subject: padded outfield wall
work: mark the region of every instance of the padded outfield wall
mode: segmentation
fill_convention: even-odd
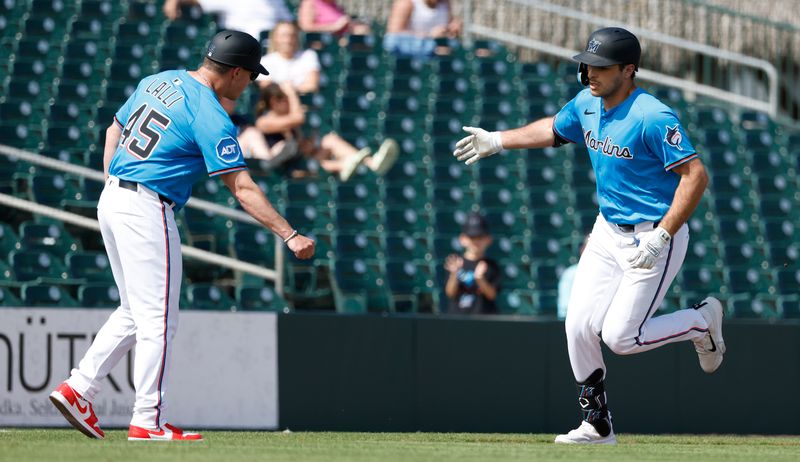
[[[296,314],[279,317],[279,356],[280,426],[291,430],[485,432],[562,432],[574,427],[580,418],[576,403],[576,389],[568,363],[563,322],[524,319],[355,316],[316,314]],[[800,434],[800,403],[794,391],[800,381],[800,323],[765,324],[732,320],[724,325],[728,352],[722,367],[712,376],[701,371],[691,342],[673,344],[639,355],[619,357],[606,350],[608,398],[618,432],[653,433],[713,433]]]

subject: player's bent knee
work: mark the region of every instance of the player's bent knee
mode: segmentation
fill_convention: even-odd
[[[610,350],[616,354],[621,355],[625,355],[634,353],[637,345],[634,338],[622,332],[607,332],[603,331],[602,336],[603,342],[607,345]]]

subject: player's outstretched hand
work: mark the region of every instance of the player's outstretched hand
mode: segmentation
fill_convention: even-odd
[[[658,227],[649,233],[640,243],[637,249],[628,259],[632,268],[651,269],[655,264],[656,260],[671,240],[670,234],[663,227]]]
[[[462,129],[470,134],[457,142],[453,155],[460,161],[464,161],[468,165],[473,164],[482,158],[490,156],[499,152],[503,148],[501,139],[500,132],[489,132],[481,128],[464,126]]]
[[[287,242],[288,247],[298,259],[309,259],[314,256],[315,248],[315,242],[311,239],[302,235],[298,235]]]

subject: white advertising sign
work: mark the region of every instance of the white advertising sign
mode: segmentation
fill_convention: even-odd
[[[248,313],[181,311],[174,343],[169,387],[167,391],[165,412],[170,423],[188,428],[276,429],[278,425],[277,356],[277,316],[272,313]],[[12,308],[0,310],[0,426],[69,426],[66,421],[49,401],[48,394],[68,377],[71,368],[79,362],[95,334],[113,310],[58,308],[54,309]],[[128,427],[134,402],[132,350],[101,383],[102,388],[93,404],[101,427]]]

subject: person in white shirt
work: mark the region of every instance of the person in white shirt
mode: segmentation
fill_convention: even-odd
[[[180,5],[185,4],[195,4],[200,6],[205,13],[213,13],[218,14],[221,28],[239,30],[247,33],[258,39],[263,31],[271,31],[279,21],[293,20],[293,16],[283,0],[165,0],[163,8],[164,13],[167,18],[174,20],[180,17]]]
[[[461,31],[461,21],[453,17],[449,0],[395,0],[387,22],[387,27],[383,45],[387,51],[400,56],[425,57],[433,54],[436,47],[435,39],[442,37],[457,38]]]
[[[281,84],[288,81],[298,93],[314,93],[319,89],[320,75],[320,63],[316,52],[310,49],[300,50],[299,45],[299,29],[295,23],[287,21],[280,21],[270,33],[268,53],[262,58],[261,63],[265,68],[269,69],[270,75],[266,78],[259,78],[258,81],[262,88],[271,83]]]

